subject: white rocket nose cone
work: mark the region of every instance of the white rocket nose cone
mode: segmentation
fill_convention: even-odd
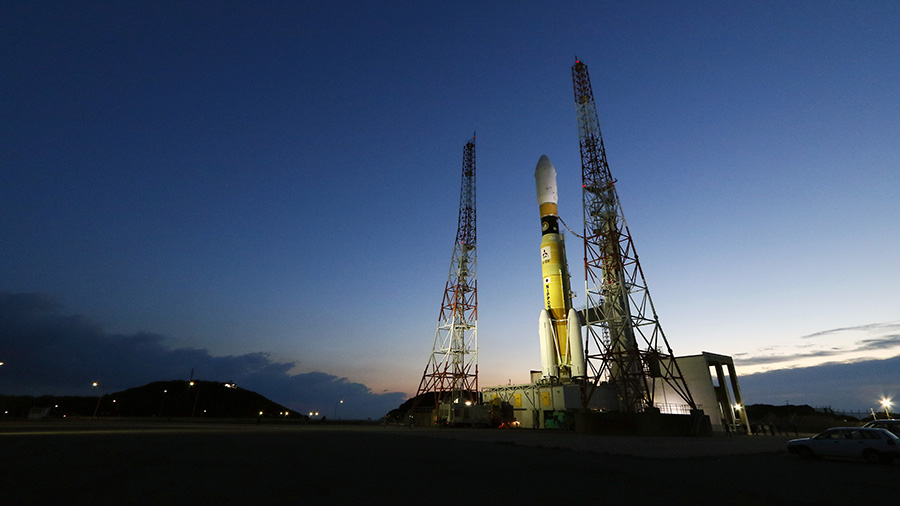
[[[558,202],[556,178],[556,170],[552,163],[546,155],[542,155],[539,160],[536,167],[535,174],[538,204],[541,204],[550,202],[554,203]]]

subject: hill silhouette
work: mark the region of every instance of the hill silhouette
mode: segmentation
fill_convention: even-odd
[[[54,417],[112,417],[221,418],[235,418],[278,417],[299,420],[309,419],[306,415],[302,415],[268,399],[258,393],[241,388],[233,384],[208,381],[194,381],[175,380],[156,382],[114,393],[98,392],[98,396],[88,397],[62,396],[0,396],[0,411],[4,416],[21,417],[40,415]]]
[[[827,410],[820,411],[808,405],[781,405],[755,404],[746,406],[747,413],[754,432],[769,431],[774,435],[775,432],[820,432],[828,428],[836,426],[855,426],[860,424],[860,420],[856,417],[839,414]]]

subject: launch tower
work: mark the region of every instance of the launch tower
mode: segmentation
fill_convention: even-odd
[[[476,251],[475,166],[475,136],[464,145],[458,227],[449,274],[444,293],[433,348],[418,388],[414,409],[423,394],[433,393],[435,410],[441,405],[474,404],[478,399]]]
[[[583,398],[586,406],[599,384],[605,383],[614,387],[621,411],[633,413],[659,409],[656,397],[656,386],[665,384],[693,409],[697,408],[658,320],[622,209],[607,161],[587,67],[584,63],[576,60],[572,68],[575,101],[582,163],[586,308],[582,315],[585,331],[585,355],[588,366]]]

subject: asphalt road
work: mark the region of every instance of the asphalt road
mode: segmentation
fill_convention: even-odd
[[[782,504],[875,504],[894,502],[900,497],[900,462],[879,466],[851,460],[802,460],[784,450],[785,437],[649,438],[587,435],[550,431],[514,430],[445,430],[363,427],[149,423],[83,422],[0,423],[0,505],[114,504],[118,505],[389,504],[399,505],[524,504],[697,504],[759,505]]]

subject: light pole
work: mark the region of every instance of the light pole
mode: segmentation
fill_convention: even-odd
[[[201,386],[197,385],[197,389],[195,393],[195,399],[191,412],[191,418],[194,418],[195,411],[196,411],[199,394],[200,387]],[[193,386],[195,382],[191,381],[191,386]]]
[[[100,403],[102,398],[102,394],[98,395],[98,400],[93,414],[93,418],[96,418],[99,408]],[[92,384],[92,388],[94,388],[98,387],[98,382],[94,381]]]
[[[335,404],[334,415],[333,415],[335,419],[337,419],[336,415],[338,406],[341,404],[345,403],[344,402],[342,399]]]
[[[164,389],[163,392],[162,397],[161,404],[158,416],[161,417],[162,415],[165,402],[166,399],[167,389]]]
[[[881,400],[881,404],[884,409],[886,417],[886,418],[890,418],[889,409],[892,405],[891,399],[889,398],[882,398]]]

